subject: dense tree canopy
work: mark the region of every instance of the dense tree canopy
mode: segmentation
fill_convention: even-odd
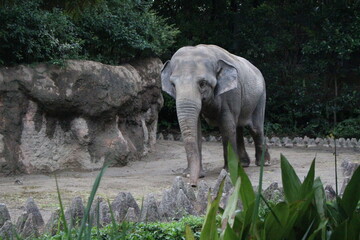
[[[166,61],[179,47],[201,43],[216,44],[251,61],[262,71],[267,83],[267,102],[266,127],[268,135],[296,134],[313,136],[327,134],[334,130],[339,136],[360,138],[359,122],[360,116],[360,0],[341,1],[235,0],[59,0],[52,1],[41,0],[0,0],[0,65],[10,65],[43,61],[56,62],[71,58],[90,59],[112,64],[116,64],[145,56],[159,56]],[[165,95],[165,106],[160,116],[161,127],[172,127],[176,125],[176,115],[174,101]]]
[[[69,58],[83,58],[100,61],[105,63],[116,64],[139,57],[159,55],[165,52],[174,42],[174,38],[178,31],[169,25],[150,8],[151,4],[142,1],[120,0],[78,0],[74,1],[66,0],[49,1],[45,0],[8,0],[1,2],[0,17],[0,65],[7,65],[45,61],[57,62]]]
[[[360,114],[360,1],[325,1],[247,0],[155,0],[153,8],[163,17],[180,29],[180,33],[174,46],[173,50],[184,45],[195,45],[201,43],[209,43],[218,45],[233,53],[244,57],[251,61],[262,71],[267,83],[267,134],[305,134],[313,136],[329,133],[335,124],[349,118],[349,124],[356,127]],[[360,137],[360,133],[354,130],[352,136]]]

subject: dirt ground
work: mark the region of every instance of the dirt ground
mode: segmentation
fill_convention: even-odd
[[[138,202],[148,193],[153,193],[160,198],[163,190],[171,187],[172,182],[176,176],[181,175],[182,170],[186,165],[185,151],[182,142],[170,141],[163,140],[158,142],[154,151],[141,161],[134,162],[124,167],[114,167],[107,169],[99,188],[98,195],[113,200],[118,193],[122,191],[131,192]],[[9,209],[12,220],[14,223],[23,210],[23,206],[28,197],[33,197],[43,215],[45,222],[49,219],[51,212],[58,207],[57,195],[54,175],[38,174],[40,175],[22,175],[6,177],[0,177],[0,203],[5,203]],[[320,176],[323,183],[335,186],[334,159],[333,150],[327,149],[283,148],[274,148],[269,149],[272,159],[272,165],[265,168],[263,188],[276,180],[281,186],[280,161],[280,154],[285,155],[302,180],[306,174],[312,161],[316,156],[316,176]],[[57,174],[61,195],[65,206],[69,205],[72,198],[80,195],[86,202],[98,171],[88,172],[65,171]],[[212,187],[223,166],[222,147],[221,143],[207,142],[203,146],[203,160],[206,173],[205,181]],[[343,149],[338,151],[338,173],[340,190],[343,180],[342,170],[340,164],[345,160],[355,162],[360,162],[360,153],[349,149]],[[254,148],[248,145],[247,150],[252,159],[252,163],[246,170],[254,185],[258,185],[259,169],[254,163]]]

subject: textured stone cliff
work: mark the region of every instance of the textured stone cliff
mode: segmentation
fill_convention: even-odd
[[[162,105],[160,71],[162,64],[160,60],[152,58],[118,66],[112,66],[90,61],[69,61],[62,67],[53,65],[39,64],[32,66],[26,66],[22,65],[10,68],[0,68],[0,173],[25,172],[23,173],[50,172],[66,169],[81,169],[85,170],[98,169],[106,162],[116,165],[124,165],[129,161],[139,159],[151,149],[156,140],[156,132],[158,113]]]

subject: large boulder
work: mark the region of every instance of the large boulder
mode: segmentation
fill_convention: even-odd
[[[162,105],[160,71],[162,64],[160,60],[155,58],[151,58],[119,66],[112,66],[90,61],[67,61],[64,66],[41,64],[26,66],[8,67],[0,68],[0,171],[5,173],[17,171],[26,173],[43,172],[51,172],[64,169],[80,169],[87,170],[98,169],[106,162],[116,165],[124,165],[129,161],[139,159],[149,151],[155,143],[158,113]]]

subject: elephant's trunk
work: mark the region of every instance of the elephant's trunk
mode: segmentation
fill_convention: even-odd
[[[177,114],[180,127],[185,147],[190,175],[190,182],[191,186],[196,186],[200,173],[201,166],[200,165],[200,155],[198,143],[198,120],[201,107],[201,103],[185,99],[177,99],[176,104]]]

